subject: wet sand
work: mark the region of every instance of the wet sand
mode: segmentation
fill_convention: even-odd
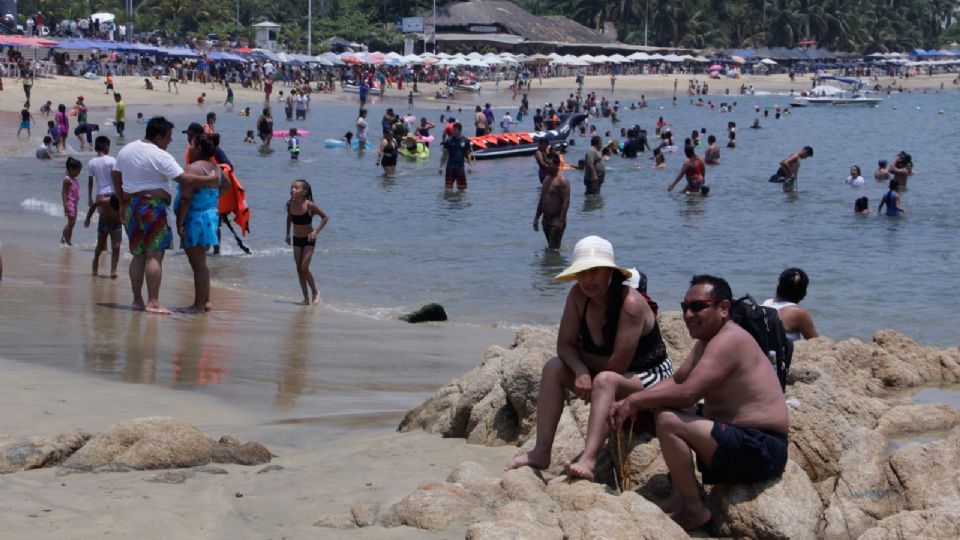
[[[322,306],[294,306],[295,298],[268,298],[218,286],[211,292],[216,311],[206,316],[153,316],[128,310],[131,294],[125,272],[128,259],[121,259],[119,280],[89,276],[92,246],[57,247],[54,239],[63,218],[0,217],[4,269],[0,289],[0,363],[6,382],[0,405],[9,413],[0,424],[0,434],[19,436],[41,435],[81,429],[95,434],[119,420],[150,416],[170,416],[192,422],[211,437],[227,434],[264,443],[286,470],[257,475],[258,467],[227,466],[228,476],[200,474],[178,486],[143,482],[148,472],[57,476],[52,468],[5,475],[0,486],[5,532],[12,537],[49,538],[88,537],[109,533],[147,538],[198,537],[343,538],[343,531],[313,527],[313,523],[329,514],[347,512],[355,501],[391,505],[425,481],[442,481],[456,464],[471,459],[497,471],[516,449],[491,449],[423,433],[396,434],[395,429],[404,411],[420,403],[431,391],[478,364],[488,344],[509,345],[512,331],[450,324],[417,326],[336,312]],[[171,307],[187,305],[193,296],[189,270],[178,251],[169,251],[160,298]],[[420,530],[371,528],[349,532],[355,538],[437,538]],[[315,266],[322,288],[322,269]]]

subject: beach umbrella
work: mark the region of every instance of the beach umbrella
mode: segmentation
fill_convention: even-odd
[[[707,69],[710,71],[718,71],[722,70],[722,66],[719,64],[713,64]]]
[[[353,53],[345,53],[338,58],[345,64],[363,64],[363,59],[359,58],[357,54]]]
[[[427,56],[429,57],[424,57],[422,60],[423,65],[438,65],[445,60],[441,59],[437,57]]]
[[[775,65],[778,63],[777,62],[769,58],[765,58],[761,60],[760,61],[761,64],[771,65]]]
[[[526,58],[523,62],[524,64],[539,65],[549,64],[551,60],[550,58],[542,54],[535,54]]]
[[[644,52],[636,52],[626,57],[628,60],[637,61],[644,61],[650,59],[650,55]]]
[[[663,60],[673,63],[683,62],[683,58],[678,55],[674,54],[671,54],[664,56]]]
[[[731,60],[735,63],[741,64],[745,63],[745,59],[743,57],[736,55],[732,56],[731,55]]]
[[[619,54],[614,54],[609,57],[610,61],[620,63],[628,61],[627,58]]]

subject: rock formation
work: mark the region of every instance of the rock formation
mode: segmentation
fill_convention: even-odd
[[[104,432],[94,436],[79,431],[46,436],[16,438],[0,436],[0,474],[36,468],[60,466],[63,473],[96,471],[101,472],[183,468],[195,467],[193,471],[150,477],[149,481],[168,482],[185,480],[197,472],[216,474],[222,469],[203,466],[212,462],[254,465],[270,462],[271,455],[264,446],[256,442],[242,443],[233,437],[225,436],[217,441],[209,438],[188,422],[168,418],[152,417],[119,422],[111,426]]]
[[[836,342],[825,338],[796,343],[786,396],[790,405],[790,462],[782,479],[759,484],[710,486],[705,493],[714,516],[712,533],[724,536],[767,538],[882,538],[892,536],[957,537],[960,510],[960,411],[948,405],[915,405],[906,389],[960,382],[960,350],[922,347],[893,330],[880,330],[868,344],[854,338]],[[544,537],[579,537],[638,538],[647,534],[651,515],[639,522],[611,519],[626,497],[658,499],[667,495],[669,483],[656,439],[637,435],[629,454],[635,494],[613,495],[611,443],[598,461],[597,480],[605,485],[555,478],[546,483],[514,470],[499,479],[500,492],[485,483],[448,481],[470,493],[451,522],[470,524],[468,538]],[[404,417],[399,430],[419,429],[490,446],[513,445],[529,450],[535,436],[536,398],[542,366],[555,353],[556,329],[523,327],[510,348],[490,347],[480,365],[444,387]],[[560,422],[548,475],[562,474],[562,464],[583,450],[589,406],[569,395]],[[693,345],[678,313],[663,313],[659,322],[671,357],[678,365]],[[675,536],[669,520],[661,523],[660,537]],[[898,449],[890,445],[905,438],[909,441]],[[402,523],[417,523],[417,519],[408,515]],[[615,528],[626,522],[630,534]]]

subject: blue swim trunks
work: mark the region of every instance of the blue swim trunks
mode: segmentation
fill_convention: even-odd
[[[718,444],[711,464],[708,468],[698,457],[697,466],[701,473],[704,485],[730,482],[743,483],[759,482],[780,476],[785,468],[788,456],[787,436],[775,431],[750,428],[743,428],[730,424],[715,421],[710,434]]]

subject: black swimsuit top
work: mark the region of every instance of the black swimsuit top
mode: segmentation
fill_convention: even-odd
[[[308,212],[306,212],[302,214],[296,214],[290,213],[291,221],[293,224],[300,225],[311,225],[313,216]]]
[[[586,314],[589,303],[588,298],[581,316],[579,336],[579,341],[583,350],[589,353],[608,357],[612,355],[622,306],[624,293],[618,287],[611,287],[612,291],[608,295],[608,306],[606,321],[602,330],[604,345],[600,347],[594,343],[586,320]],[[640,337],[633,357],[627,369],[628,372],[637,373],[649,370],[668,359],[667,351],[660,332],[659,324],[656,320],[653,329],[645,335]]]

